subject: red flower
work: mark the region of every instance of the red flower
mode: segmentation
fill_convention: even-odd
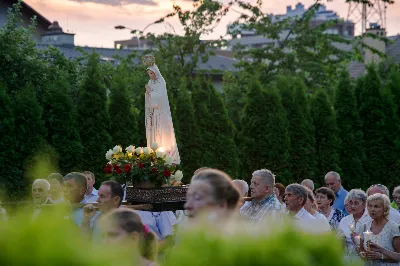
[[[126,164],[124,167],[124,171],[125,173],[129,173],[131,170],[131,165],[130,164]]]
[[[121,167],[117,164],[114,164],[113,166],[114,170],[119,169]]]
[[[139,163],[138,167],[141,169],[144,168],[144,164],[143,163]]]
[[[165,177],[170,177],[171,175],[171,173],[169,169],[165,169],[163,173]]]
[[[117,174],[121,174],[122,172],[121,168],[118,168],[115,170]]]
[[[152,173],[157,173],[158,172],[157,168],[153,167],[155,168],[152,168]]]
[[[112,168],[105,167],[104,170],[104,172],[108,174],[112,173]]]

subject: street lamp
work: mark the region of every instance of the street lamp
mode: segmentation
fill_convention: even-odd
[[[125,26],[123,25],[118,25],[114,27],[115,29],[120,30],[127,29],[133,31],[133,29]],[[136,32],[136,36],[138,41],[138,46],[140,49],[140,39],[138,33],[139,32]]]

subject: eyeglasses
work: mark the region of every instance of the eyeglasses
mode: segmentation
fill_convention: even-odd
[[[32,192],[40,192],[40,193],[44,191],[44,189],[42,188],[34,188],[33,187]]]

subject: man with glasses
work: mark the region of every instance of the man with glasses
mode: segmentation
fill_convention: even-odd
[[[370,196],[378,193],[386,195],[389,199],[390,195],[389,194],[389,189],[385,186],[380,184],[376,184],[371,186],[370,186],[367,191],[367,195]],[[400,213],[395,209],[391,207],[389,213],[388,219],[393,222],[399,224],[400,224]]]
[[[251,184],[250,188],[252,200],[249,204],[245,204],[240,211],[241,215],[248,219],[252,223],[256,223],[262,220],[267,219],[273,219],[271,220],[281,219],[285,211],[284,207],[279,201],[276,196],[274,192],[275,179],[275,175],[271,171],[266,169],[264,169],[255,171],[252,175]]]
[[[338,209],[344,212],[345,215],[348,215],[345,208],[345,199],[348,193],[342,186],[341,182],[341,178],[339,174],[336,172],[330,171],[332,172],[328,172],[325,176],[325,182],[327,187],[334,191],[336,198],[334,202],[333,207],[334,209]]]

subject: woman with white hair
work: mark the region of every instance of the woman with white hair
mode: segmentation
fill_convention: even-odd
[[[367,243],[370,241],[389,251],[400,252],[400,229],[398,224],[396,224],[388,219],[390,208],[390,199],[385,195],[378,193],[368,197],[367,204],[368,213],[372,219],[360,226],[358,233],[361,239],[359,253],[360,257],[366,260],[366,265],[385,266],[391,266],[398,265],[398,263],[387,257],[383,254],[379,252],[370,250]]]
[[[339,231],[345,238],[345,242],[349,257],[357,256],[356,247],[352,239],[352,233],[357,232],[362,224],[366,222],[369,216],[366,208],[367,194],[363,190],[357,189],[352,189],[347,195],[345,199],[345,204],[347,208],[349,215],[343,218],[342,219],[339,224]]]

